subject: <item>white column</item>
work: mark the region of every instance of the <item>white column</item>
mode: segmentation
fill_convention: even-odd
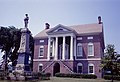
[[[56,37],[55,49],[55,58],[53,59],[57,60],[58,56],[57,58],[58,54],[58,37]]]
[[[74,54],[76,60],[76,38],[74,38]]]
[[[50,51],[51,39],[52,38],[48,37],[48,50],[47,59],[50,60]]]
[[[53,41],[52,50],[52,56],[56,55],[55,54],[55,41],[53,37]]]
[[[62,60],[65,60],[65,36],[63,36],[63,44],[62,48],[63,46],[62,50],[63,48],[62,53]]]
[[[70,60],[73,60],[73,36],[71,36],[70,47]]]

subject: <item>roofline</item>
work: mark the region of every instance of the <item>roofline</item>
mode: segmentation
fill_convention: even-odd
[[[98,35],[102,33],[103,32],[96,32],[92,33],[87,33],[79,34],[75,34],[76,36],[80,36],[93,35]],[[40,37],[32,37],[35,39],[39,39],[48,38],[48,36],[44,36]],[[52,35],[51,33],[50,35]]]
[[[52,28],[46,32],[49,36],[49,34],[55,34],[53,33],[48,33],[52,31],[52,30],[56,30],[59,26],[61,26],[66,29],[69,30],[71,30],[70,33],[73,32],[75,34],[77,34],[77,32],[73,29],[67,26],[61,25],[63,24],[58,24],[58,25]],[[59,34],[59,33],[58,32],[58,34]],[[64,33],[63,32],[63,34],[64,34]]]
[[[48,36],[45,36],[41,37],[33,37],[33,39],[41,39],[48,38]]]
[[[82,36],[91,35],[98,35],[102,33],[100,32],[95,32],[93,33],[88,33],[76,34],[76,36],[80,36],[78,35]]]

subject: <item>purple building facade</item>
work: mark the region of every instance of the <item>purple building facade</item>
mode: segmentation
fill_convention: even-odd
[[[34,38],[35,41],[34,46],[34,52],[33,67],[33,71],[36,72],[48,72],[54,75],[59,72],[62,73],[74,73],[89,74],[93,74],[97,75],[98,78],[100,78],[102,74],[100,66],[101,60],[104,54],[104,48],[105,48],[104,44],[103,25],[101,21],[100,19],[98,23],[79,25],[69,26],[65,26],[60,24],[52,28],[49,28],[49,24],[47,22],[46,27],[46,29],[37,34]],[[99,20],[99,17],[98,18]]]

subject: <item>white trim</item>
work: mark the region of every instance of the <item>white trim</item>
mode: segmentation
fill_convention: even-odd
[[[34,62],[41,61],[50,61],[47,59],[33,59]]]
[[[88,74],[95,74],[94,64],[90,63],[89,65],[88,63]],[[89,66],[93,66],[93,73],[89,73]]]
[[[102,59],[100,58],[88,58],[86,59],[74,59],[77,60],[92,60],[97,61]]]
[[[41,64],[40,62],[39,66],[43,66],[42,62]]]
[[[61,27],[57,29],[52,32],[58,32],[60,29],[62,32],[66,32],[67,31],[68,33],[69,30],[62,27]]]
[[[88,60],[88,61],[100,61],[101,60],[101,58],[87,58],[87,59],[75,59],[75,60],[81,60],[81,61]],[[37,62],[37,61],[50,61],[46,59],[33,59],[34,62]],[[72,60],[66,59],[66,60],[63,60],[63,61],[71,61]],[[60,60],[57,60],[60,61]],[[55,60],[54,61],[55,61]],[[62,60],[61,61],[62,61]]]
[[[93,56],[94,56],[94,44],[91,42],[89,42],[88,45],[87,49],[88,47],[87,51],[88,49],[88,57]],[[89,53],[89,46],[92,46],[92,55],[90,54]]]
[[[43,64],[41,62],[38,66],[38,73],[39,71],[39,66],[42,66],[43,69]]]
[[[78,66],[82,66],[82,70],[81,75],[83,72],[83,64],[82,63],[78,63],[77,66],[77,73],[79,73],[78,70]]]
[[[38,57],[44,57],[44,46],[42,44],[39,48],[39,53]],[[40,56],[40,48],[43,48],[43,56]]]
[[[73,33],[70,33],[66,34],[61,34],[49,35],[49,37],[61,37],[66,36],[64,37],[71,36],[75,37],[76,35]]]

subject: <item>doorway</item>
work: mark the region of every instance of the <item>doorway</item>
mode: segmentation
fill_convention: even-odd
[[[53,67],[53,76],[55,76],[55,74],[60,72],[60,64],[59,63],[55,63]]]

